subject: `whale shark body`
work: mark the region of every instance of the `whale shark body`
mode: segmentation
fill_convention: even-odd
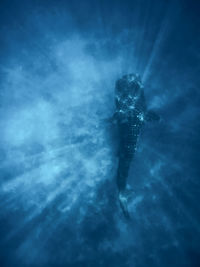
[[[152,111],[147,110],[143,87],[139,76],[134,74],[130,74],[122,76],[122,78],[116,81],[115,90],[115,101],[116,109],[114,114],[111,120],[116,122],[118,127],[119,138],[118,165],[116,179],[119,195],[119,202],[125,217],[129,217],[129,214],[127,206],[127,202],[130,195],[127,188],[127,180],[130,167],[132,161],[136,150],[137,141],[142,128],[146,121],[159,120],[159,116]]]

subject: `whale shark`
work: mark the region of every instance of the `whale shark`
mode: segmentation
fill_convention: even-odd
[[[147,121],[161,120],[159,116],[153,111],[147,109],[144,92],[144,87],[142,83],[139,75],[132,73],[133,74],[128,74],[117,80],[115,86],[115,112],[111,118],[111,122],[117,124],[119,138],[118,161],[118,165],[117,169],[116,180],[118,191],[118,196],[120,205],[123,212],[126,218],[130,218],[128,207],[128,200],[132,194],[131,190],[127,186],[127,180],[131,163],[134,157],[136,149],[137,142],[142,128]]]

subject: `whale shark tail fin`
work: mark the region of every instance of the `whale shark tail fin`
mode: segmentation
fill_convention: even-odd
[[[128,209],[128,201],[130,197],[130,192],[120,192],[118,198],[119,196],[119,200],[120,206],[124,215],[126,219],[130,219],[130,215]]]
[[[127,199],[124,195],[120,194],[119,193],[119,198],[120,206],[122,210],[125,217],[125,218],[130,219],[130,216],[127,205]]]

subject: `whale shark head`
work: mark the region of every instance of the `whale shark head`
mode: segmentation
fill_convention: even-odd
[[[119,96],[120,99],[123,95],[126,96],[130,94],[133,97],[138,97],[142,91],[143,87],[143,86],[140,75],[138,74],[131,73],[129,74],[123,75],[122,78],[121,78],[117,80],[115,90],[116,96]]]
[[[143,86],[140,75],[138,74],[131,73],[131,74],[124,75],[121,80],[122,80],[122,82],[124,90],[131,90],[132,92],[132,94],[138,94],[141,90],[142,88],[143,90]]]

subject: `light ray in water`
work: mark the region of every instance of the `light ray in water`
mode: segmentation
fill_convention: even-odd
[[[153,0],[115,1],[74,1],[69,2],[61,1],[46,1],[40,4],[36,1],[19,1],[8,7],[5,0],[1,7],[5,14],[0,17],[2,25],[0,34],[2,42],[0,52],[1,63],[0,68],[0,126],[1,130],[0,149],[0,203],[1,207],[0,216],[1,255],[0,260],[3,267],[18,266],[74,266],[121,266],[125,267],[140,266],[158,267],[179,266],[197,266],[199,246],[199,209],[197,204],[199,200],[199,178],[198,173],[199,133],[199,71],[198,52],[200,47],[197,30],[200,24],[194,1],[161,1]],[[133,72],[139,73],[143,80],[148,108],[155,110],[161,117],[161,123],[147,124],[142,131],[138,147],[129,175],[129,186],[133,188],[134,193],[129,205],[132,219],[128,223],[121,212],[117,197],[116,178],[118,139],[116,126],[107,122],[114,112],[115,102],[114,89],[116,80],[123,75]]]

